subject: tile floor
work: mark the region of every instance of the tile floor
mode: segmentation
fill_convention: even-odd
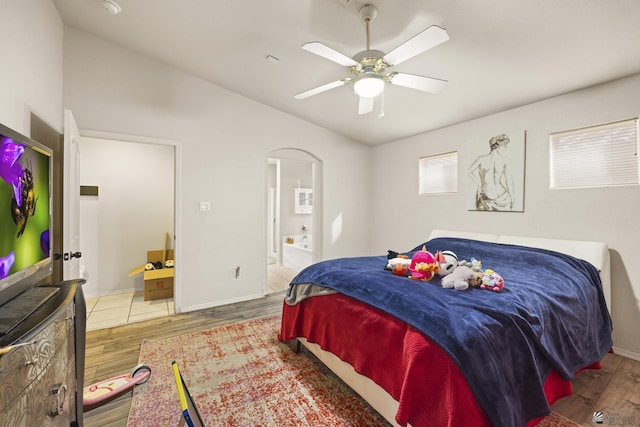
[[[267,275],[268,290],[270,293],[275,292],[286,290],[290,282],[297,273],[297,272],[290,269],[281,265],[275,264],[269,264],[268,267],[268,277]]]
[[[173,298],[160,299],[144,301],[143,292],[139,291],[92,298],[87,298],[86,302],[87,310],[87,330],[89,331],[107,328],[169,315],[174,313],[174,305]],[[277,264],[270,264],[268,270],[268,292],[271,293],[285,290],[296,272]]]
[[[87,331],[107,328],[169,315],[174,313],[174,309],[173,298],[166,298],[147,301],[144,301],[144,296],[142,291],[138,291],[92,298],[86,298],[87,314]]]

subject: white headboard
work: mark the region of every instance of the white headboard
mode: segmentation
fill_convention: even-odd
[[[561,240],[531,237],[503,235],[493,234],[450,230],[434,229],[429,236],[429,240],[438,237],[446,237],[463,238],[482,241],[518,245],[551,250],[567,254],[586,261],[592,264],[598,269],[602,283],[604,295],[608,310],[611,312],[611,293],[610,260],[608,248],[607,244],[601,242],[587,241]]]

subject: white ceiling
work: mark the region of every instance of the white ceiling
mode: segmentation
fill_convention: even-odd
[[[104,11],[100,0],[53,0],[64,23],[160,61],[252,99],[369,145],[376,145],[512,108],[640,72],[640,0],[372,0],[379,14],[370,26],[371,48],[388,52],[430,25],[439,25],[448,31],[450,40],[397,66],[392,70],[449,80],[447,87],[440,94],[431,94],[388,84],[384,93],[384,116],[380,118],[381,104],[377,99],[374,112],[358,116],[358,99],[348,85],[302,100],[293,99],[295,94],[350,75],[344,67],[301,49],[301,45],[310,41],[319,41],[350,57],[366,48],[365,26],[357,12],[366,0],[116,0],[123,12],[114,16]],[[278,64],[266,61],[267,54],[279,58]]]

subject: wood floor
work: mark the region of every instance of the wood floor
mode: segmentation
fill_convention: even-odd
[[[107,378],[128,372],[137,364],[142,338],[158,339],[267,316],[281,314],[283,293],[278,292],[261,299],[228,305],[185,314],[180,314],[118,327],[88,332],[86,346],[85,386]],[[555,411],[583,426],[610,425],[640,426],[640,362],[609,353],[603,360],[603,369],[598,371],[586,371],[579,374],[574,381],[574,394],[557,402],[553,407]],[[84,413],[84,426],[89,427],[126,427],[132,392],[128,391],[116,399]],[[595,424],[592,420],[594,411],[603,412],[605,418],[603,424]]]

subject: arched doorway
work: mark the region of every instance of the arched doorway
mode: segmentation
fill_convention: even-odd
[[[321,215],[322,198],[321,187],[321,160],[304,150],[284,148],[267,153],[266,206],[266,262],[267,278],[264,288],[264,294],[275,292],[285,289],[293,276],[306,266],[321,259],[322,226]]]

